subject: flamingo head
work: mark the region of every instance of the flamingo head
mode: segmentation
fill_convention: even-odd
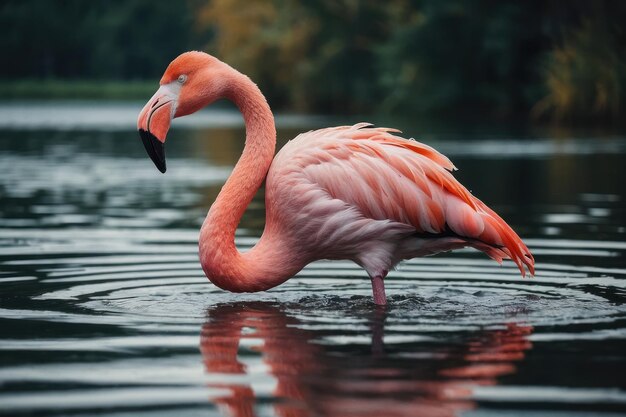
[[[137,123],[137,127],[146,150],[148,154],[161,173],[166,171],[164,144],[172,119],[193,113],[218,99],[224,95],[225,80],[230,67],[213,57],[203,52],[194,51],[183,53],[170,63],[160,81],[160,87],[140,112]]]

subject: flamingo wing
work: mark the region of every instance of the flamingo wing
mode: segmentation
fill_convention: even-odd
[[[413,140],[408,140],[396,135],[400,131],[384,128],[375,128],[365,122],[356,125],[324,129],[308,132],[300,135],[292,141],[276,156],[273,167],[280,166],[281,171],[285,169],[316,186],[328,196],[329,201],[340,202],[343,206],[355,210],[364,218],[404,225],[412,228],[413,233],[423,238],[433,237],[433,242],[442,237],[454,237],[462,240],[465,245],[477,248],[499,262],[506,258],[512,259],[525,276],[524,264],[534,274],[534,261],[528,249],[514,231],[494,212],[474,196],[453,177],[452,171],[456,169],[449,159],[431,147]]]

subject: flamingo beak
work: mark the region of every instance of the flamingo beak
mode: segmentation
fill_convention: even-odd
[[[158,140],[158,138],[148,131],[139,128],[139,133],[142,140],[144,146],[149,156],[157,168],[161,173],[165,173],[166,169],[166,162],[165,157],[164,144]]]
[[[137,127],[144,146],[149,156],[159,171],[163,173],[166,171],[164,144],[172,119],[175,113],[178,96],[178,92],[170,85],[162,85],[144,107],[140,113],[138,118]]]

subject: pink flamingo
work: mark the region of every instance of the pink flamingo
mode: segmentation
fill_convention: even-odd
[[[384,280],[389,270],[403,260],[469,246],[482,251],[500,263],[505,259],[512,259],[525,277],[525,266],[534,275],[534,259],[522,240],[497,214],[476,198],[450,174],[456,169],[449,159],[429,146],[397,136],[398,130],[373,127],[367,123],[317,130],[301,134],[284,146],[274,158],[276,133],[272,112],[259,89],[248,77],[208,54],[195,51],[184,53],[171,62],[160,81],[160,87],[138,116],[138,129],[148,154],[161,172],[166,172],[164,144],[172,119],[193,113],[221,98],[232,100],[242,112],[246,128],[246,145],[240,158],[207,215],[200,232],[199,251],[201,265],[209,280],[222,289],[237,292],[253,292],[267,290],[284,282],[312,261],[319,259],[350,259],[365,269],[371,279],[374,302],[380,305],[386,304]],[[246,208],[265,179],[266,183],[266,226],[258,243],[249,252],[239,253],[234,242],[235,230]]]

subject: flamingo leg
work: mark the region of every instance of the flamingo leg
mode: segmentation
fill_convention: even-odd
[[[372,288],[373,292],[374,303],[378,305],[386,305],[386,297],[384,285],[384,279],[386,275],[386,271],[382,274],[371,277]]]

